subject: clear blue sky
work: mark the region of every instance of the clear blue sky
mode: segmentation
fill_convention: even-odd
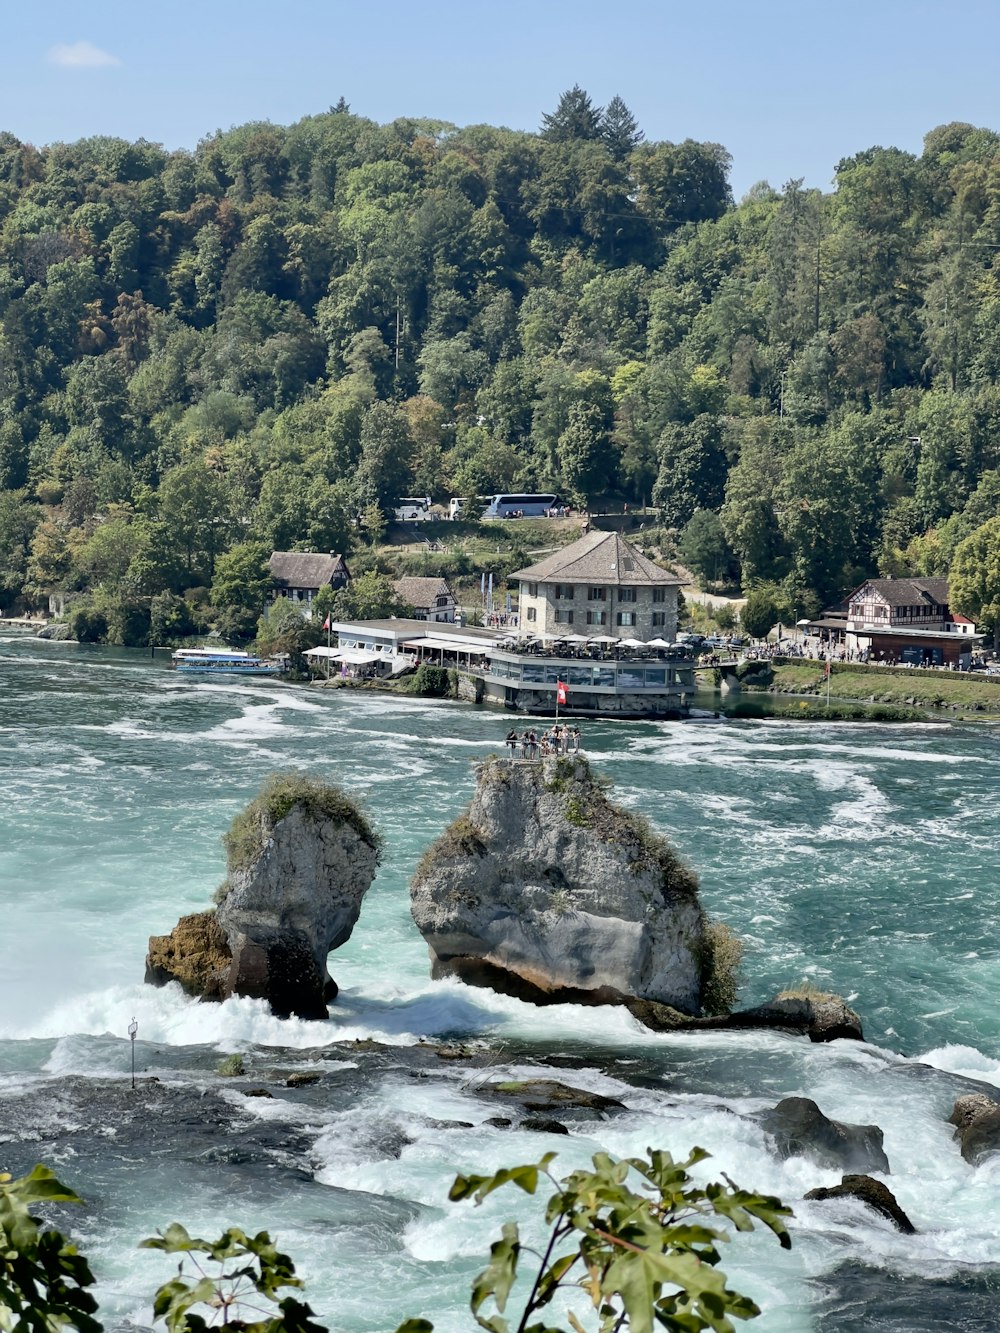
[[[346,2],[342,0],[180,0],[156,5],[136,1],[7,0],[0,51],[0,127],[37,144],[107,133],[192,148],[205,133],[256,118],[288,123],[346,97],[354,111],[384,122],[402,115],[428,115],[461,124],[484,122],[534,130],[563,90],[578,81],[599,104],[620,92],[650,138],[711,140],[724,143],[734,158],[732,181],[737,198],[758,179],[780,186],[794,176],[825,189],[838,159],[877,143],[919,151],[923,134],[936,125],[958,119],[1000,130],[1000,0],[685,0],[464,0]]]

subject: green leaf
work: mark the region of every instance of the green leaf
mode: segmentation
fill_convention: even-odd
[[[489,1265],[474,1281],[469,1307],[480,1325],[497,1333],[506,1333],[506,1322],[495,1318],[488,1320],[481,1318],[479,1312],[486,1299],[492,1297],[501,1315],[505,1310],[508,1297],[517,1275],[517,1266],[520,1250],[518,1227],[516,1223],[508,1222],[502,1226],[502,1238],[491,1245],[491,1257]]]
[[[492,1192],[511,1182],[529,1194],[534,1194],[537,1188],[539,1174],[546,1171],[549,1165],[555,1158],[556,1153],[546,1153],[538,1163],[503,1169],[491,1176],[457,1176],[449,1192],[449,1201],[460,1201],[473,1196],[479,1204]]]

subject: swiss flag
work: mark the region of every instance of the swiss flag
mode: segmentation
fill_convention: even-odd
[[[567,702],[568,693],[566,684],[560,681],[557,681],[557,689],[556,696],[558,705],[565,705]]]
[[[331,629],[331,621],[328,615],[322,626],[323,630],[328,631]]]

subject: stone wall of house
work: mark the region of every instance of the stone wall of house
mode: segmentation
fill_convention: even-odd
[[[642,585],[635,587],[635,601],[622,601],[622,586],[603,585],[604,599],[592,598],[587,585],[560,585],[556,583],[529,583],[523,580],[520,584],[519,607],[521,629],[529,633],[542,634],[574,633],[586,636],[606,635],[618,638],[634,638],[644,641],[658,637],[672,643],[676,637],[678,614],[678,589],[672,585],[657,589]],[[634,616],[634,624],[618,625],[619,612]],[[662,593],[663,601],[654,601],[654,593]],[[604,612],[604,624],[596,618]],[[588,623],[588,611],[592,616],[592,623]],[[557,598],[557,589],[565,595]],[[660,616],[663,623],[655,623]],[[566,619],[570,612],[573,620]]]

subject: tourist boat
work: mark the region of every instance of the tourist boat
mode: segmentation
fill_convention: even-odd
[[[195,648],[191,649],[178,649],[172,655],[172,663],[176,671],[187,674],[222,674],[246,676],[276,676],[286,669],[286,659],[263,659],[245,651],[220,649]]]

